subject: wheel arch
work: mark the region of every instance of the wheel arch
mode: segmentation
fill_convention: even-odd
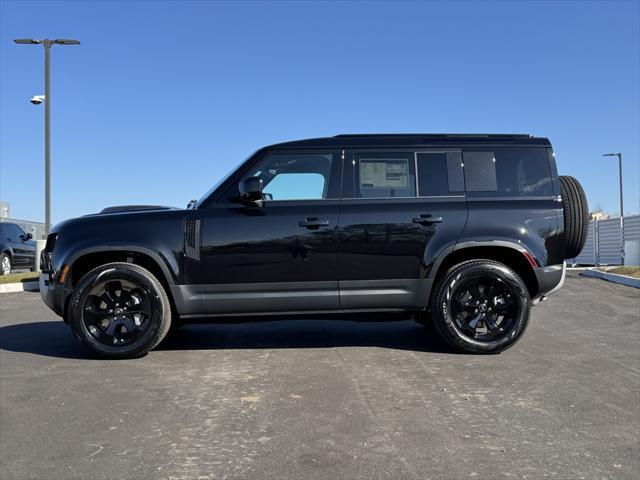
[[[539,286],[536,275],[528,257],[533,257],[521,246],[510,242],[496,241],[494,242],[464,242],[449,249],[448,253],[442,256],[433,268],[433,286],[437,283],[452,267],[464,261],[484,258],[500,262],[515,271],[523,280],[531,297],[535,297],[539,290]]]
[[[142,267],[150,271],[164,287],[173,310],[175,306],[171,293],[171,286],[175,284],[174,280],[166,263],[157,253],[141,247],[133,246],[114,246],[102,248],[98,247],[86,249],[73,254],[66,263],[69,267],[69,274],[65,281],[65,296],[63,310],[63,317],[66,322],[68,310],[69,301],[77,283],[86,273],[99,266],[108,263],[116,262],[131,263]]]

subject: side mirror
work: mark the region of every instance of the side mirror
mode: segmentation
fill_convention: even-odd
[[[23,241],[27,241],[33,238],[32,234],[30,233],[25,233],[20,235],[20,239]]]
[[[28,232],[27,231],[25,240],[31,240],[33,237],[32,233]]]
[[[262,185],[263,181],[260,177],[249,177],[241,182],[239,186],[240,196],[240,200],[244,203],[252,203],[261,202],[263,199],[262,189]]]

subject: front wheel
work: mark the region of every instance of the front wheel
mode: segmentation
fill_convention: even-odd
[[[161,342],[169,330],[171,323],[171,307],[164,288],[151,272],[137,265],[125,263],[109,263],[93,269],[81,279],[72,296],[69,309],[69,323],[77,339],[94,354],[104,358],[119,359],[141,357]]]
[[[497,353],[510,347],[517,342],[524,332],[528,324],[530,308],[530,296],[522,279],[512,270],[503,264],[486,259],[463,262],[453,268],[441,281],[435,291],[432,306],[433,323],[441,337],[448,343],[458,350],[471,353]]]

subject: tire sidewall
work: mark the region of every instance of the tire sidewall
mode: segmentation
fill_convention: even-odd
[[[167,323],[171,322],[171,311],[163,287],[151,273],[135,265],[117,264],[101,266],[89,272],[81,279],[72,296],[69,307],[69,324],[76,338],[84,345],[99,356],[107,358],[132,358],[144,355],[160,342],[168,329]],[[89,331],[82,318],[82,308],[88,294],[96,284],[111,280],[125,280],[133,283],[148,291],[153,313],[150,319],[151,323],[145,335],[133,344],[121,346],[109,346],[97,341]]]
[[[434,308],[434,322],[441,336],[453,346],[467,352],[478,353],[497,353],[504,350],[517,342],[524,332],[528,324],[530,305],[530,298],[527,288],[519,277],[509,268],[496,262],[486,263],[481,261],[477,261],[458,267],[446,276],[442,282],[435,298],[436,304]],[[491,341],[476,341],[463,334],[455,324],[450,307],[451,300],[457,284],[471,277],[488,274],[496,276],[511,287],[517,295],[518,309],[518,314],[511,331],[508,335],[500,339]]]

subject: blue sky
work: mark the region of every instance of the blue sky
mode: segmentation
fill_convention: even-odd
[[[53,221],[93,212],[114,204],[143,203],[182,206],[201,195],[224,174],[259,146],[292,139],[361,132],[522,132],[551,138],[561,174],[572,174],[582,181],[592,207],[599,203],[606,211],[618,212],[617,167],[615,160],[600,157],[603,152],[622,151],[625,156],[625,211],[639,211],[640,153],[640,3],[636,1],[582,2],[414,2],[410,3],[272,2],[30,2],[0,1],[0,198],[11,203],[12,217],[43,220],[43,109],[28,102],[32,95],[43,93],[43,47],[13,45],[13,37],[78,38],[82,46],[55,46],[52,53],[52,103]]]

